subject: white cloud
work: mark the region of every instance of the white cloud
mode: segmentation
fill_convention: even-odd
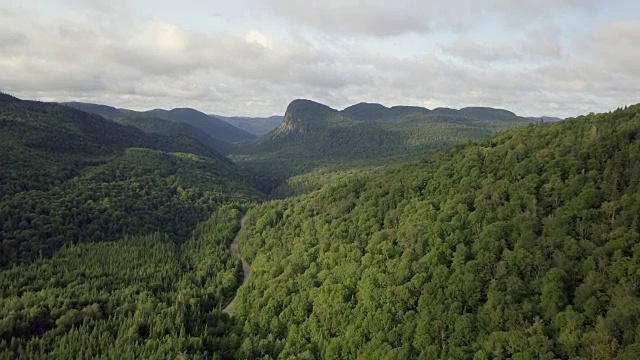
[[[521,27],[541,17],[548,18],[567,11],[593,12],[601,5],[601,0],[489,0],[485,1],[465,0],[432,1],[418,0],[396,0],[392,2],[384,0],[327,0],[314,2],[293,0],[254,0],[263,5],[265,10],[290,22],[317,29],[325,33],[348,35],[395,36],[411,33],[423,33],[435,31],[458,31],[468,32],[481,22],[496,18],[513,26]]]
[[[275,0],[270,6],[284,31],[274,31],[257,23],[237,32],[210,32],[198,31],[167,19],[123,15],[124,5],[111,6],[109,2],[99,2],[83,8],[77,17],[48,17],[34,9],[0,8],[0,89],[22,97],[61,101],[80,100],[140,109],[147,108],[189,106],[208,112],[227,114],[266,115],[283,112],[289,101],[299,97],[311,98],[338,108],[362,101],[382,102],[387,105],[461,106],[478,105],[508,108],[524,115],[570,115],[605,110],[637,101],[632,95],[640,93],[636,80],[640,75],[640,23],[636,21],[605,22],[576,34],[556,25],[538,24],[535,19],[547,14],[573,9],[585,13],[597,11],[599,2],[558,1],[544,0],[542,8],[532,7],[531,2],[493,0],[480,10],[475,2],[460,0],[426,2],[398,0],[390,7],[386,1],[350,2],[348,7],[332,0],[312,5],[284,0]],[[508,28],[513,34],[497,34],[494,27],[488,33],[461,30],[478,29],[477,19],[508,16],[521,20],[528,15],[528,27],[521,29]],[[416,40],[414,52],[406,53],[389,51],[387,45],[406,35]],[[504,31],[512,24],[505,23],[495,27]],[[450,12],[452,6],[462,6],[462,11]],[[373,37],[381,47],[370,46]],[[308,34],[309,27],[322,35]]]
[[[389,2],[382,0],[356,0],[347,2],[338,0],[327,0],[314,2],[285,0],[275,0],[264,3],[267,10],[292,22],[317,28],[327,32],[336,33],[349,33],[379,35],[395,35],[410,32],[422,32],[429,29],[430,18],[424,15],[425,7],[416,1],[399,0],[394,2],[393,6],[389,6]]]
[[[273,40],[258,31],[254,30],[250,30],[245,34],[244,38],[247,42],[254,43],[256,43],[266,48],[270,48],[271,50],[274,46],[274,44]]]
[[[462,37],[443,46],[443,51],[454,56],[473,62],[505,62],[521,60],[523,55],[514,47],[508,44],[502,44],[492,45],[480,44],[466,37]]]

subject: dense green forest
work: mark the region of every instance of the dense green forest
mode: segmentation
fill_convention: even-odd
[[[186,123],[199,129],[215,139],[229,143],[241,142],[243,141],[254,140],[256,136],[246,131],[236,127],[214,116],[208,115],[197,110],[189,108],[176,108],[171,110],[156,109],[140,113],[144,115],[150,115],[171,120],[173,121]]]
[[[225,154],[229,153],[234,147],[232,144],[221,140],[215,139],[205,132],[200,129],[185,122],[181,122],[173,121],[136,112],[130,111],[121,111],[118,115],[110,118],[118,123],[135,127],[148,133],[153,133],[167,135],[182,135],[190,137],[211,148],[220,153]]]
[[[295,100],[289,106],[280,127],[251,145],[242,147],[232,152],[232,159],[239,163],[246,164],[260,172],[284,179],[328,166],[346,168],[396,163],[423,157],[437,149],[484,138],[497,131],[526,124],[531,121],[504,110],[485,108],[468,108],[460,110],[446,109],[429,110],[417,107],[399,107],[387,108],[378,104],[357,104],[341,111],[307,100]]]
[[[221,155],[191,138],[184,136],[166,136],[146,133],[134,128],[117,124],[100,117],[57,104],[25,101],[0,93],[0,170],[0,193],[2,197],[28,190],[46,190],[80,174],[83,170],[106,162],[131,147],[154,149],[169,152],[179,152],[190,153],[226,161]]]
[[[186,109],[150,112],[129,127],[101,117],[121,116],[123,110],[91,105],[94,115],[54,103],[31,102],[0,94],[0,359],[255,359],[640,359],[640,141],[640,105],[548,124],[532,123],[505,110],[485,108],[435,109],[359,104],[340,111],[309,101],[294,101],[280,127],[256,142],[235,148],[233,159],[254,169],[250,172],[223,156],[193,131],[160,131],[180,116],[195,115],[201,123],[207,119]],[[230,250],[231,241],[239,231],[241,255],[252,263],[251,275],[243,285],[242,263]],[[222,311],[234,299],[232,315]],[[283,179],[275,190],[271,177]],[[160,113],[165,122],[153,123]]]
[[[256,180],[220,154],[189,137],[176,137],[148,134],[132,127],[123,126],[103,118],[56,104],[24,101],[3,94],[0,98],[0,148],[3,152],[2,163],[0,210],[0,267],[51,255],[65,244],[112,240],[127,235],[161,232],[177,239],[187,238],[195,225],[204,219],[223,203],[256,200],[263,197]]]
[[[59,104],[25,101],[3,94],[0,98],[0,186],[0,358],[46,359],[55,358],[81,359],[97,357],[119,359],[190,357],[195,358],[232,358],[240,344],[239,331],[221,311],[230,301],[242,279],[241,263],[229,252],[229,244],[239,228],[240,215],[247,203],[262,199],[265,181],[240,168],[214,150],[191,137],[152,134]]]
[[[225,154],[231,151],[235,147],[228,141],[232,140],[223,134],[219,134],[217,138],[213,138],[210,133],[185,121],[177,121],[154,115],[143,112],[139,112],[126,109],[117,109],[110,106],[95,104],[75,102],[69,102],[64,105],[86,112],[102,116],[121,124],[135,127],[147,133],[169,135],[181,135],[193,138],[202,144],[218,152]]]
[[[422,162],[349,178],[300,197],[268,202],[251,209],[240,240],[243,253],[253,264],[252,277],[240,290],[234,314],[244,325],[247,358],[268,355],[281,358],[559,359],[636,359],[640,357],[640,222],[640,105],[606,114],[585,116],[550,125],[533,125],[504,132],[485,141],[441,152]]]
[[[102,242],[67,245],[53,257],[0,271],[0,355],[1,359],[117,359],[232,358],[241,344],[240,331],[221,310],[232,297],[241,273],[240,261],[230,255],[228,244],[239,228],[240,213],[238,207],[222,206],[207,220],[198,225],[190,238],[183,242],[169,236],[157,233]]]
[[[5,266],[14,262],[30,260],[38,256],[48,256],[66,243],[90,242],[112,240],[126,234],[141,234],[160,232],[171,235],[176,239],[186,238],[197,223],[205,218],[221,203],[261,199],[262,194],[243,178],[241,174],[234,173],[231,164],[217,162],[212,159],[184,153],[166,153],[152,150],[131,148],[120,156],[77,177],[45,191],[36,190],[23,192],[4,199],[0,202],[1,236],[0,266]]]

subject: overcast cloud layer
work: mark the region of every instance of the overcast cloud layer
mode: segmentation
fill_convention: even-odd
[[[308,2],[289,0],[241,0],[229,5],[227,1],[184,0],[167,5],[157,1],[72,0],[58,1],[10,0],[0,3],[0,90],[25,98],[52,101],[86,101],[136,109],[192,107],[214,114],[263,116],[283,113],[288,103],[295,98],[308,98],[339,108],[362,101],[433,107],[493,106],[510,109],[521,115],[573,116],[585,113],[606,111],[640,101],[640,6],[633,1],[565,0],[491,0],[479,2],[472,0],[369,0]]]

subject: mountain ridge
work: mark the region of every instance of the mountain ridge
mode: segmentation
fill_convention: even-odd
[[[291,133],[305,134],[313,125],[311,121],[318,122],[320,117],[330,114],[339,113],[353,121],[364,121],[398,119],[409,116],[438,115],[466,117],[481,120],[492,120],[529,121],[529,119],[517,115],[509,110],[489,107],[473,106],[456,109],[439,107],[432,110],[425,107],[400,105],[389,107],[376,103],[361,102],[347,107],[342,110],[337,110],[318,102],[305,99],[296,99],[291,102],[287,108],[282,123],[275,131],[274,135],[281,135]]]
[[[461,144],[470,140],[478,140],[490,135],[495,131],[534,122],[528,119],[520,117],[507,110],[477,107],[464,108],[460,110],[448,109],[431,110],[413,106],[395,106],[390,108],[380,104],[360,103],[338,110],[309,99],[296,99],[288,105],[283,119],[279,127],[254,142],[232,152],[230,156],[235,161],[244,162],[259,172],[279,173],[283,179],[293,175],[298,175],[314,168],[337,163],[346,166],[359,165],[371,165],[382,162],[394,162],[427,153],[442,147]]]
[[[87,112],[106,117],[117,122],[125,123],[142,129],[147,132],[166,132],[190,136],[219,151],[226,153],[232,148],[232,143],[256,139],[255,135],[236,127],[221,119],[206,114],[198,110],[190,108],[176,108],[169,110],[159,108],[145,111],[138,111],[99,104],[79,102],[66,102],[61,104]],[[153,124],[152,121],[160,122],[159,119],[186,124],[203,132],[207,136],[196,136],[193,130],[182,126],[176,127],[169,124]]]
[[[156,109],[143,112],[149,114],[174,121],[185,122],[202,130],[215,139],[232,143],[256,139],[254,135],[236,127],[221,119],[213,117],[193,108],[175,108],[170,110]]]
[[[640,299],[637,280],[640,269],[640,227],[640,104],[606,113],[583,116],[552,124],[533,124],[504,131],[486,139],[440,151],[419,161],[332,180],[309,194],[263,203],[247,211],[247,222],[240,240],[243,256],[253,264],[251,280],[235,304],[234,314],[251,325],[244,327],[254,343],[266,344],[272,358],[298,357],[311,343],[321,349],[321,358],[464,359],[637,359],[640,352]],[[300,329],[314,329],[298,337]]]
[[[89,241],[116,240],[119,236],[142,231],[162,231],[175,235],[177,239],[185,238],[197,223],[223,202],[259,199],[265,187],[257,178],[216,151],[189,137],[151,133],[58,103],[36,102],[0,94],[0,200],[0,268],[19,262],[53,254],[65,244]]]

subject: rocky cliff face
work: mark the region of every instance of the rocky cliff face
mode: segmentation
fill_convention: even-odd
[[[284,117],[280,125],[275,131],[274,135],[304,134],[308,132],[311,128],[324,122],[327,115],[337,112],[337,111],[327,106],[308,100],[298,99],[300,100],[295,100],[289,104]]]

